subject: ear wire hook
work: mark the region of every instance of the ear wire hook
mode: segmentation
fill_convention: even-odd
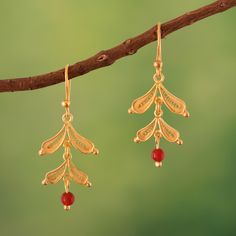
[[[163,67],[162,57],[161,40],[161,23],[158,23],[157,26],[157,31],[156,29],[157,37],[157,44],[156,55],[156,59],[154,63],[154,67],[156,68],[156,72],[153,77],[154,81],[157,82],[163,82],[164,80],[164,75],[162,73],[162,65]]]
[[[65,72],[64,70],[65,78],[65,99],[66,100],[62,101],[62,105],[65,109],[66,111],[66,115],[70,114],[69,108],[70,106],[70,101],[71,85],[71,81],[69,79],[68,73],[69,65],[69,64],[65,66]]]
[[[160,63],[162,62],[162,58],[161,43],[161,25],[159,22],[157,25],[157,56],[156,61]]]
[[[65,66],[65,101],[70,102],[70,95],[71,87],[71,83],[68,77],[68,74],[69,64]]]
[[[65,66],[65,72],[64,70],[65,78],[65,100],[61,103],[63,107],[64,107],[66,112],[65,113],[62,117],[63,122],[66,123],[71,122],[73,119],[73,115],[71,114],[69,109],[70,105],[70,100],[71,86],[71,82],[68,77],[68,74],[69,64]]]
[[[161,25],[159,22],[157,25],[157,31],[156,29],[157,37],[157,47],[156,56],[156,60],[154,64],[154,66],[156,69],[156,75],[157,77],[161,77],[162,73],[162,65],[163,65],[162,61],[162,57],[161,42]]]

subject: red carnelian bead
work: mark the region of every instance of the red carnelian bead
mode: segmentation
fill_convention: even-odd
[[[75,199],[73,193],[69,192],[64,192],[61,197],[61,202],[62,202],[64,206],[71,206],[74,202]]]
[[[164,154],[165,155],[163,150],[160,148],[156,149],[155,148],[152,152],[152,159],[156,162],[162,162],[164,158]]]

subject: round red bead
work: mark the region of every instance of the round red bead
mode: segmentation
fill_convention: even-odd
[[[73,193],[69,192],[64,192],[61,197],[61,202],[62,202],[64,206],[71,206],[74,202],[75,199]]]
[[[156,149],[155,148],[152,152],[152,159],[157,162],[162,162],[164,159],[164,155],[165,157],[164,151],[160,148]]]

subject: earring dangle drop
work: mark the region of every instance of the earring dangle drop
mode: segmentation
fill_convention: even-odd
[[[79,170],[72,161],[71,146],[85,154],[91,153],[96,155],[100,152],[95,147],[93,143],[76,132],[72,125],[73,116],[70,111],[70,92],[71,82],[68,78],[68,72],[69,64],[65,68],[65,100],[60,104],[65,108],[65,112],[62,117],[63,125],[61,129],[56,135],[42,143],[41,150],[40,148],[39,155],[41,156],[54,153],[56,151],[62,146],[64,147],[64,152],[63,156],[64,162],[57,168],[47,173],[42,183],[43,185],[54,184],[58,183],[62,179],[64,183],[65,191],[61,197],[61,201],[63,204],[65,210],[69,210],[75,199],[74,195],[69,191],[69,187],[72,180],[76,183],[89,187],[91,187],[91,183],[89,182],[87,174]]]
[[[155,165],[158,167],[162,166],[162,162],[164,158],[165,154],[163,150],[159,146],[160,140],[163,136],[168,142],[174,142],[180,145],[184,143],[180,138],[179,132],[166,123],[162,118],[163,114],[162,108],[163,102],[171,112],[188,117],[190,115],[186,108],[186,105],[184,101],[176,97],[165,88],[163,84],[165,78],[162,72],[163,62],[162,63],[161,40],[161,25],[162,24],[158,23],[157,28],[157,52],[156,59],[154,65],[156,71],[153,77],[154,83],[153,87],[144,95],[140,97],[133,101],[130,109],[128,110],[129,114],[138,113],[136,114],[141,114],[148,110],[151,105],[155,102],[155,109],[154,114],[155,118],[146,126],[138,131],[137,131],[135,139],[134,137],[134,142],[138,143],[147,141],[150,137],[154,136],[156,145],[155,149],[152,152],[152,158],[155,162]]]

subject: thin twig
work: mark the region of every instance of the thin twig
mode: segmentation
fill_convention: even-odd
[[[69,79],[82,75],[94,70],[113,64],[117,60],[121,58],[126,56],[135,54],[139,49],[148,44],[156,40],[156,26],[153,26],[152,28],[145,32],[135,37],[128,39],[119,45],[114,47],[110,49],[101,51],[95,55],[85,60],[78,62],[73,65],[69,66]],[[236,6],[236,0],[219,0],[211,4],[190,12],[186,13],[183,15],[167,22],[161,25],[162,37],[164,37],[173,32],[179,29],[192,24],[200,20],[210,16],[227,10],[235,6]],[[10,79],[0,80],[0,92],[20,91],[37,89],[45,87],[59,83],[64,81],[64,68],[57,71],[35,76],[14,79]]]

